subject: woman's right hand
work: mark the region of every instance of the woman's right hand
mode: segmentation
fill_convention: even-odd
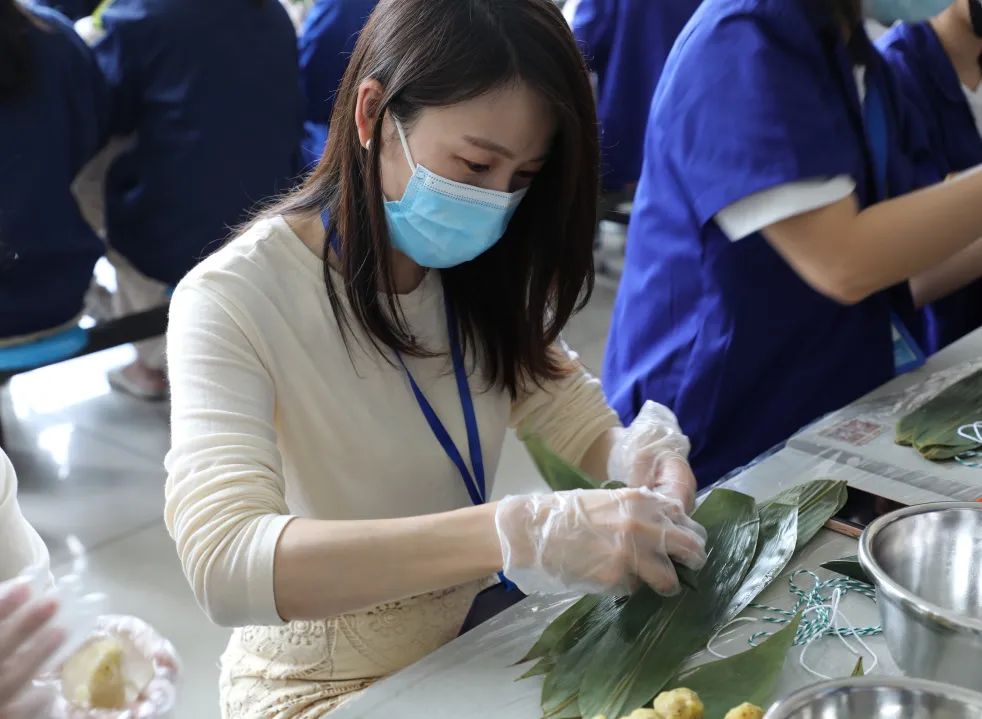
[[[502,552],[505,575],[527,594],[568,592],[626,594],[644,582],[663,595],[676,594],[681,587],[672,561],[697,571],[706,563],[705,530],[688,516],[680,502],[647,488],[630,488],[614,490],[580,490],[536,495],[510,496],[499,502],[495,519]]]
[[[46,716],[53,697],[46,692],[32,688],[32,681],[46,661],[53,655],[64,640],[64,631],[49,626],[59,607],[53,599],[33,598],[31,588],[27,583],[15,580],[0,585],[0,719],[35,719]]]

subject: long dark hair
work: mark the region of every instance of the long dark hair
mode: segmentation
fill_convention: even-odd
[[[30,86],[32,78],[32,67],[29,31],[33,21],[20,6],[17,0],[0,0],[0,100],[6,100],[25,93]]]
[[[490,384],[505,387],[513,396],[527,384],[560,376],[563,367],[550,348],[572,314],[584,305],[593,289],[594,274],[592,253],[598,185],[598,145],[594,102],[585,66],[567,24],[552,0],[381,0],[362,32],[337,96],[328,146],[318,166],[301,188],[271,210],[284,215],[329,210],[329,235],[339,238],[343,288],[335,287],[326,257],[324,274],[330,301],[347,340],[354,322],[366,333],[377,351],[385,347],[420,357],[430,354],[412,338],[399,309],[388,257],[389,241],[380,180],[379,150],[385,110],[409,126],[422,108],[446,106],[468,100],[517,80],[544,96],[557,117],[557,131],[551,153],[501,240],[492,249],[469,263],[441,272],[446,297],[458,318],[464,347],[475,346]],[[363,151],[354,129],[358,85],[370,77],[383,85],[370,152]],[[341,303],[340,292],[347,297],[350,314]]]

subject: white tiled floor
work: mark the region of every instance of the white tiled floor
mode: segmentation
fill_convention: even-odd
[[[161,519],[164,474],[162,461],[170,440],[165,404],[148,404],[111,393],[105,379],[105,370],[130,360],[130,349],[120,348],[15,378],[2,393],[2,412],[7,435],[5,448],[18,471],[23,511],[48,543],[56,567],[64,567],[67,557],[65,538],[75,534],[88,549],[91,584],[109,595],[111,612],[137,615],[148,621],[175,644],[185,663],[178,719],[212,719],[217,716],[217,662],[229,633],[212,625],[195,604]],[[590,305],[576,317],[566,333],[566,341],[579,351],[586,365],[599,372],[614,293],[608,286],[599,286]],[[496,497],[541,486],[520,444],[511,437],[506,444],[495,485]]]

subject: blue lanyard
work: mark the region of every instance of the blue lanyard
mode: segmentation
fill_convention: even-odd
[[[459,339],[459,331],[455,317],[449,303],[445,301],[448,331],[452,360],[468,438],[468,447],[473,468],[472,474],[453,440],[406,365],[401,355],[397,353],[397,357],[405,372],[416,400],[423,415],[442,448],[458,470],[473,504],[478,505],[487,502],[485,475],[479,430]]]
[[[464,359],[459,337],[459,329],[450,304],[445,299],[445,304],[450,350],[468,438],[468,447],[473,468],[473,475],[469,470],[459,450],[405,363],[401,354],[395,353],[405,372],[420,410],[446,454],[456,467],[474,505],[484,504],[487,500],[485,473],[478,425],[465,367]],[[511,591],[517,587],[505,577],[503,572],[499,572],[498,576],[506,590]],[[328,210],[320,213],[325,230],[330,226]],[[337,235],[330,237],[330,244],[339,255],[340,251]]]
[[[445,301],[448,334],[454,371],[464,417],[468,440],[468,447],[474,472],[472,474],[448,432],[414,378],[400,353],[395,353],[405,372],[420,410],[438,441],[459,472],[473,504],[478,505],[487,502],[485,475],[479,430],[459,339],[459,331],[456,319],[449,303]],[[329,211],[325,208],[320,215],[325,229],[330,227]],[[330,243],[335,252],[341,254],[337,235],[330,237]]]

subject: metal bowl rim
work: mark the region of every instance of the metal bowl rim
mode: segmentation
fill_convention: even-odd
[[[879,517],[867,527],[860,538],[858,555],[860,564],[876,585],[877,590],[918,615],[925,617],[946,626],[956,625],[961,628],[965,628],[977,634],[982,634],[982,620],[961,615],[917,596],[892,579],[875,559],[872,549],[873,543],[879,534],[892,524],[912,516],[955,509],[964,509],[982,512],[982,502],[956,502],[952,501],[920,504],[902,508]]]
[[[902,691],[907,690],[936,694],[959,701],[966,705],[982,707],[982,694],[969,689],[940,682],[901,676],[867,676],[861,677],[831,680],[808,686],[792,693],[772,704],[763,719],[785,719],[790,713],[799,709],[806,705],[812,700],[832,691],[844,689],[873,689],[882,688]]]

